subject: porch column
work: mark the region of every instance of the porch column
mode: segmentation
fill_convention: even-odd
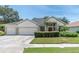
[[[46,24],[45,26],[45,31],[47,31]]]
[[[56,26],[56,30],[58,31],[59,30],[59,26],[57,24]]]
[[[58,31],[58,25],[56,23],[55,28],[56,30],[54,31]]]

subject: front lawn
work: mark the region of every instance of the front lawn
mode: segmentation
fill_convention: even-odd
[[[36,38],[32,40],[31,44],[54,44],[57,43],[55,44],[64,43],[68,43],[79,44],[79,37],[53,37],[51,38]]]
[[[24,48],[24,53],[79,53],[79,47],[66,47],[64,48]]]
[[[0,26],[5,26],[7,24],[0,24]]]

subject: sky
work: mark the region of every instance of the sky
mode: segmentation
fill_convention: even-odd
[[[26,19],[27,18],[31,20],[32,18],[37,17],[35,18],[40,18],[46,16],[50,16],[61,17],[65,17],[70,21],[79,21],[79,5],[10,5],[9,7],[13,8],[14,10],[18,11],[20,18]]]

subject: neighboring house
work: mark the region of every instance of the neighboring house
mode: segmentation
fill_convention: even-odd
[[[79,31],[79,21],[75,21],[77,22],[70,22],[68,26],[69,28],[70,33],[71,32],[75,32]]]
[[[59,31],[59,28],[62,26],[66,25],[66,23],[62,21],[61,20],[54,17],[49,17],[45,19],[43,18],[35,18],[32,20],[24,20],[19,22],[11,23],[10,23],[5,26],[5,30],[6,34],[15,34],[28,35],[32,35],[35,33],[33,32],[42,31]]]

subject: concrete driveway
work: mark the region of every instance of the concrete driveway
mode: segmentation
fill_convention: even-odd
[[[26,36],[16,35],[12,36],[14,35],[10,36],[0,36],[0,53],[22,53],[24,49],[24,46],[30,43],[34,37],[35,36]]]

